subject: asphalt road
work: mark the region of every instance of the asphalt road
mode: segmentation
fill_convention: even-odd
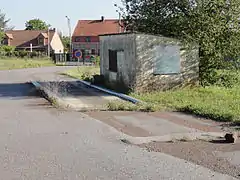
[[[185,161],[162,153],[148,152],[138,147],[125,144],[119,141],[119,133],[108,126],[83,114],[75,112],[65,112],[53,108],[43,99],[35,95],[31,85],[24,83],[31,79],[31,75],[35,73],[43,73],[59,71],[64,69],[64,66],[59,68],[47,68],[26,70],[4,71],[0,71],[0,159],[0,180],[79,180],[84,179],[95,180],[99,179],[108,180],[112,179],[125,180],[131,179],[135,180],[148,179],[158,180],[171,179],[181,180],[208,179],[225,180],[233,178],[190,163]]]

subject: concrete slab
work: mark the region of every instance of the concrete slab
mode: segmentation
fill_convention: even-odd
[[[86,114],[103,122],[128,135],[136,137],[162,136],[168,135],[171,134],[196,134],[204,132],[196,128],[192,128],[184,125],[185,124],[178,124],[168,120],[167,118],[161,118],[153,116],[149,113],[139,112],[113,112],[105,111],[103,112],[87,112]],[[212,131],[210,132],[214,132],[216,131]]]
[[[223,127],[223,123],[218,122],[202,118],[199,118],[194,116],[176,112],[152,112],[154,113],[149,113],[149,115],[159,118],[165,119],[176,124],[183,126],[200,130],[206,132],[220,132],[224,131]],[[229,128],[225,128],[226,132],[227,131],[231,130]]]
[[[213,121],[207,121],[206,119],[202,118],[197,118],[193,116],[181,113],[173,112],[175,113],[171,113],[171,115],[176,117],[178,118],[185,119],[185,120],[190,122],[191,123],[196,123],[209,126],[215,126],[216,123],[213,124]]]
[[[116,120],[120,122],[125,123],[131,124],[131,125],[145,130],[146,131],[150,132],[156,136],[160,136],[168,134],[179,133],[185,133],[200,132],[199,130],[182,126],[179,125],[171,122],[165,119],[152,117],[145,113],[138,113],[140,114],[135,114],[131,116],[115,116]]]

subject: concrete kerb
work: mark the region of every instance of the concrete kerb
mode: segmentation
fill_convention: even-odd
[[[135,104],[139,103],[143,103],[143,102],[137,99],[127,95],[120,93],[115,92],[108,89],[104,88],[94,85],[93,85],[89,82],[88,82],[81,80],[78,79],[77,82],[79,82],[90,87],[106,93],[120,98],[127,101],[131,102]]]
[[[196,133],[177,133],[169,134],[161,136],[142,137],[134,137],[122,139],[123,141],[126,140],[126,142],[137,145],[142,144],[154,142],[172,142],[181,141],[183,142],[200,140],[205,141],[209,141],[223,139],[226,133],[222,132],[200,132]]]

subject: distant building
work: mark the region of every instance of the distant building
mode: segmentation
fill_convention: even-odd
[[[101,75],[103,75],[107,83],[114,88],[124,91],[131,89],[138,92],[157,90],[164,90],[173,88],[184,83],[197,83],[199,76],[199,60],[198,47],[194,45],[187,48],[179,41],[180,40],[159,36],[137,33],[123,33],[119,34],[112,34],[100,35],[100,44],[101,48],[100,52],[101,54],[100,67]]]
[[[50,45],[50,50],[56,53],[63,53],[64,49],[64,48],[63,44],[59,35],[54,28],[51,30],[9,30],[5,32],[5,36],[3,40],[3,44],[6,45],[11,46],[15,46],[17,51],[18,50],[25,50],[30,51],[31,47],[33,51],[37,51],[46,52],[47,54],[48,48],[48,40]]]
[[[102,34],[107,34],[118,33],[123,31],[123,29],[120,25],[119,20],[115,19],[105,19],[102,15],[101,19],[97,20],[79,20],[75,28],[74,32],[72,36],[72,40],[73,52],[77,50],[81,50],[85,58],[86,59],[87,59],[92,55],[99,55],[100,51],[99,42],[99,35]]]

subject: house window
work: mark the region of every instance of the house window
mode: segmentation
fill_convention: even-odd
[[[3,46],[4,45],[8,45],[8,38],[4,38],[2,41]]]
[[[86,56],[91,55],[91,50],[90,49],[86,49],[85,51],[85,55],[88,55]]]
[[[172,74],[176,74],[180,73],[180,66],[181,68],[180,59],[180,47],[176,45],[159,45],[161,46],[157,46],[155,50],[155,59],[153,73],[156,75],[163,75]]]
[[[91,42],[91,37],[86,37],[85,40],[87,42]]]
[[[81,40],[81,38],[80,37],[76,37],[75,40],[75,42],[80,42]]]
[[[43,38],[39,38],[38,41],[39,45],[43,45],[44,43],[44,39]]]
[[[118,70],[117,65],[117,51],[115,50],[109,50],[109,71],[116,72],[117,72],[117,68]]]

